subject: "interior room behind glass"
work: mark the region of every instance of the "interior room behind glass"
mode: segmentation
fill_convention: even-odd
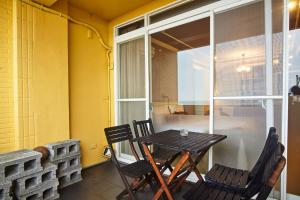
[[[210,22],[208,17],[200,20],[162,31],[151,35],[152,77],[152,112],[156,127],[158,131],[173,128],[179,129],[183,128],[200,132],[208,132],[209,100],[209,56],[210,50],[209,46],[210,42]]]

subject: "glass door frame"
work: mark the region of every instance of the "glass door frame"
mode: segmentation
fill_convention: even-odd
[[[284,154],[287,159],[287,145],[288,129],[287,125],[288,119],[288,86],[287,82],[288,78],[288,41],[289,19],[289,13],[288,6],[289,0],[283,0],[284,3],[283,22],[283,88],[282,95],[270,96],[252,96],[230,97],[214,97],[214,69],[215,65],[214,60],[215,51],[214,36],[214,21],[215,14],[256,2],[261,0],[222,0],[222,1],[211,4],[170,18],[153,24],[149,24],[149,17],[153,14],[164,10],[170,7],[175,7],[178,3],[173,3],[161,9],[156,10],[134,19],[132,21],[143,18],[145,22],[145,27],[135,30],[120,36],[116,34],[118,29],[125,24],[118,25],[114,27],[115,36],[114,37],[114,61],[115,65],[114,76],[115,114],[115,125],[118,125],[118,103],[121,101],[142,101],[146,102],[146,114],[145,119],[150,116],[151,89],[151,58],[151,46],[150,35],[157,32],[207,17],[210,17],[210,105],[209,128],[209,134],[213,133],[214,127],[214,116],[213,112],[215,100],[246,100],[244,99],[273,100],[278,99],[282,100],[282,125],[281,142],[285,145],[286,149]],[[139,38],[144,36],[145,44],[145,84],[146,98],[140,99],[118,99],[118,82],[117,73],[119,65],[119,45],[122,43]],[[281,199],[286,199],[286,166],[281,176],[281,189],[280,193]],[[120,153],[119,145],[117,143],[117,155],[119,160],[125,162],[129,163],[133,161],[133,157],[126,155]],[[265,26],[270,23],[271,10],[265,9],[265,15],[266,21]],[[211,168],[213,163],[212,154],[212,149],[209,152],[209,168]],[[266,54],[266,66],[270,59],[270,49]],[[268,30],[265,34],[272,35],[272,30]],[[267,119],[267,127],[270,120]],[[273,0],[262,0],[266,2]]]
[[[135,31],[130,32],[129,34],[125,34],[125,38],[124,36],[116,38],[115,37],[114,48],[114,61],[115,65],[114,76],[114,93],[115,99],[114,97],[115,121],[115,125],[119,125],[119,103],[122,102],[145,102],[145,118],[146,120],[149,116],[149,75],[148,52],[148,34],[146,34],[145,29],[146,28],[142,28]],[[119,46],[124,43],[129,42],[133,40],[139,39],[144,37],[145,49],[145,98],[119,98],[119,90],[118,86],[119,82],[118,77],[118,73],[120,66],[120,50]],[[135,159],[133,155],[131,155],[125,154],[121,152],[121,144],[117,142],[116,147],[116,151],[117,159],[126,163],[130,163],[134,161]]]

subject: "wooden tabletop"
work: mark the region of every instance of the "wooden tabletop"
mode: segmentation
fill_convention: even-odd
[[[146,144],[155,144],[155,145],[174,150],[183,151],[188,151],[192,154],[197,154],[204,150],[225,139],[228,137],[224,135],[212,134],[203,133],[191,132],[188,133],[188,136],[181,136],[179,130],[169,130],[161,132],[151,135],[152,136],[141,137],[137,139],[139,141]]]

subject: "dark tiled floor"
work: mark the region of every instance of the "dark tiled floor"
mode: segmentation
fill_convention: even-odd
[[[124,188],[123,184],[119,175],[117,171],[112,162],[108,162],[82,171],[83,181],[68,187],[60,191],[61,198],[59,199],[66,200],[113,200]],[[152,199],[153,194],[147,186],[144,191],[138,192],[137,196],[139,200],[140,199],[145,200]],[[190,186],[189,184],[185,184],[181,190],[181,191],[175,194],[175,198],[180,200],[183,194]],[[123,200],[128,199],[126,195]]]

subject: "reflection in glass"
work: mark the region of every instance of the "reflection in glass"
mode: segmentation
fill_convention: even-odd
[[[217,14],[215,18],[215,40],[216,44],[215,49],[215,85],[214,96],[241,96],[262,95],[266,95],[265,58],[264,11],[264,6],[263,1],[232,10]]]
[[[214,133],[227,135],[227,139],[213,147],[213,163],[220,163],[231,167],[251,170],[258,158],[263,148],[266,138],[267,131],[270,127],[266,127],[266,112],[268,112],[266,108],[266,100],[216,100],[214,103]],[[273,110],[276,115],[274,122],[274,126],[277,128],[277,132],[281,130],[281,111],[282,105],[281,100],[271,100],[273,104]]]
[[[209,56],[210,50],[209,45],[204,47],[196,48],[188,50],[181,51],[177,53],[178,65],[178,103],[184,105],[209,105],[209,87],[202,87],[209,84],[209,79],[210,75],[209,71],[210,55]]]
[[[151,85],[152,115],[155,131],[161,131],[171,129],[185,129],[189,131],[193,131],[203,133],[208,133],[209,125],[209,76],[210,42],[210,22],[209,17],[172,28],[151,35],[151,70],[151,75],[152,81]],[[207,171],[208,165],[207,155],[198,166],[201,172]]]
[[[264,1],[262,1],[222,13],[217,14],[215,18],[215,39],[216,43],[215,58],[215,83],[214,96],[252,96],[275,95],[282,95],[283,47],[282,0],[274,0],[272,3],[273,12],[272,13],[273,24],[272,28],[273,32],[272,39],[273,43],[272,48],[273,57],[272,55],[273,64],[270,70],[268,70],[265,64],[266,57],[265,54],[266,49]],[[272,75],[267,75],[266,71],[271,71]],[[271,91],[267,91],[267,88],[271,88]]]
[[[132,98],[145,98],[145,55],[144,38],[137,39],[127,42],[120,45],[120,53],[119,57],[120,61],[120,65],[118,73],[119,89],[119,99]]]

